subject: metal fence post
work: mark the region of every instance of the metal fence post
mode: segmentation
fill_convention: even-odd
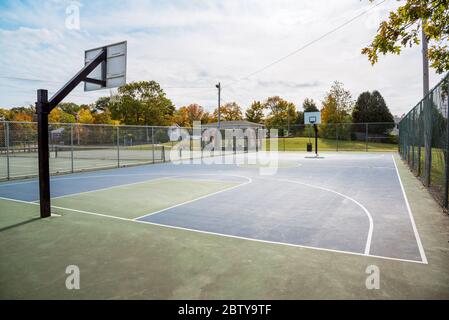
[[[368,149],[368,123],[365,123],[365,143],[366,141],[365,150],[367,153]]]
[[[420,102],[419,109],[419,115],[420,115],[418,119],[418,148],[417,153],[418,163],[417,174],[418,176],[421,175],[421,158],[422,138],[423,133],[422,128],[422,121],[423,115],[422,117],[423,111],[422,106],[422,102]]]
[[[154,137],[154,127],[151,127],[152,135],[152,162],[154,165],[155,161],[155,152]],[[165,152],[163,149],[162,152]]]
[[[338,153],[339,148],[339,144],[338,129],[338,124],[335,124],[336,128],[335,126],[336,138],[336,150]]]
[[[118,126],[116,130],[117,140],[116,138],[117,142],[117,166],[120,167],[120,139],[119,132],[119,128]]]
[[[431,93],[425,97],[424,104],[424,123],[425,155],[425,159],[424,168],[425,172],[424,177],[424,183],[426,187],[430,186],[431,178],[432,154],[432,107],[431,103],[433,99],[433,93]]]
[[[411,151],[412,155],[411,160],[411,166],[413,171],[415,168],[415,138],[416,134],[415,129],[415,121],[416,111],[414,108],[411,115],[411,120],[413,129],[411,133],[412,138],[411,139],[411,147],[412,145]]]
[[[70,132],[70,136],[71,152],[71,171],[73,174],[74,170],[74,141],[73,137],[74,133],[73,130],[74,124],[72,123],[70,127],[71,128]]]
[[[411,134],[411,130],[412,128],[410,118],[410,113],[407,117],[406,121],[408,130],[407,131],[407,162],[409,166],[410,164],[410,153],[411,147],[410,149],[411,141],[411,137],[410,139]]]
[[[190,145],[190,160],[193,160],[193,133],[192,131],[192,135],[189,135]]]
[[[448,196],[449,188],[449,88],[447,88],[447,94],[446,98],[447,102],[446,115],[446,149],[446,153],[444,158],[445,160],[445,172],[444,191],[444,207],[448,209],[448,200],[449,194]]]
[[[10,180],[10,167],[9,148],[10,139],[9,130],[9,123],[7,122],[5,122],[5,128],[4,126],[5,132],[5,143],[6,149],[7,171],[7,179]]]

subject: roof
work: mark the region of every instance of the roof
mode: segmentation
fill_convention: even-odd
[[[261,124],[248,121],[241,120],[239,121],[220,121],[220,128],[225,129],[246,128],[262,128],[265,126]],[[218,127],[218,122],[213,122],[215,123],[209,123],[200,125],[203,127],[208,128],[214,127],[214,128]]]

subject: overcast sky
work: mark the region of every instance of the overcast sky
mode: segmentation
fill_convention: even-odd
[[[128,40],[128,81],[153,80],[159,82],[177,107],[197,102],[210,112],[216,107],[217,95],[215,84],[221,80],[223,102],[237,101],[244,109],[254,100],[265,100],[268,96],[278,95],[300,106],[305,98],[312,98],[320,103],[334,80],[342,81],[355,100],[362,91],[378,89],[384,97],[393,114],[398,115],[406,112],[418,102],[422,95],[422,74],[421,53],[419,47],[405,49],[400,56],[380,57],[378,65],[371,66],[366,57],[360,54],[361,49],[368,44],[376,33],[379,22],[386,18],[389,11],[398,6],[396,1],[388,0],[376,7],[367,0],[311,0],[197,1],[191,0],[169,1],[67,1],[63,0],[35,1],[0,0],[0,106],[7,108],[35,103],[35,89],[46,88],[51,95],[82,67],[84,50],[124,40]],[[79,103],[92,103],[100,96],[110,94],[108,90],[85,94],[81,85],[64,100]],[[265,70],[248,77],[252,73],[315,40],[316,42]],[[367,10],[368,12],[324,38],[319,38]],[[73,7],[79,7],[79,30],[73,22]],[[441,76],[431,71],[431,86],[435,85]]]

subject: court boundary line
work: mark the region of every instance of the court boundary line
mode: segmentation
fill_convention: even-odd
[[[51,200],[63,198],[91,193],[97,192],[98,191],[102,191],[109,190],[122,187],[134,186],[135,185],[147,183],[156,182],[163,180],[176,179],[188,179],[192,177],[196,177],[197,175],[189,174],[191,175],[179,175],[167,176],[148,180],[126,184],[102,188],[94,190],[86,191],[54,197],[51,198]],[[218,180],[194,179],[195,181],[210,182],[218,182]],[[237,185],[230,188],[225,189],[217,191],[218,193],[224,191],[229,190],[232,188],[242,185],[242,183]],[[198,174],[201,175],[223,176],[222,174]],[[199,198],[194,199],[188,201],[194,201],[199,200]],[[175,205],[166,209],[172,208],[179,205]],[[242,176],[237,176],[239,177],[250,179],[246,177]],[[32,202],[38,203],[39,199]],[[211,194],[204,195],[206,196],[216,194],[215,193]],[[234,175],[223,175],[226,176],[236,176]],[[154,214],[159,212],[149,213]],[[187,203],[181,203],[180,205]],[[246,182],[245,184],[250,182]]]
[[[126,184],[118,185],[92,190],[69,194],[60,196],[52,197],[51,196],[51,200],[56,199],[57,199],[84,194],[91,193],[98,191],[103,191],[117,188],[122,187],[132,186],[134,185],[146,183],[150,183],[154,181],[157,182],[157,181],[175,178],[178,176],[164,176],[166,177],[162,177],[143,181],[138,182],[134,182]],[[40,201],[38,200],[40,199],[33,201],[34,202]]]
[[[376,255],[360,253],[356,252],[332,249],[295,244],[265,240],[218,233],[181,227],[140,220],[109,215],[81,210],[56,206],[52,206],[52,208],[101,217],[130,222],[157,226],[159,227],[180,230],[197,233],[211,235],[225,238],[229,238],[263,243],[293,247],[312,250],[337,253],[378,259],[403,262],[428,265],[422,261],[398,258]],[[40,205],[33,202],[29,202],[21,200],[11,199],[0,197],[0,199],[33,205]]]
[[[174,174],[166,173],[160,174],[162,173],[147,173],[113,174],[95,175],[81,176],[77,175],[83,174],[89,174],[94,171],[87,172],[89,171],[85,171],[83,172],[78,172],[70,173],[66,175],[60,175],[52,176],[50,180],[57,181],[75,180],[80,179],[102,178],[115,177],[140,176],[162,176],[160,175],[169,176],[175,176]],[[38,178],[34,177],[30,179],[25,181],[18,181],[4,182],[0,183],[0,187],[11,186],[25,184],[29,184],[33,183],[38,184],[39,182]],[[122,167],[119,169],[126,169],[126,167]],[[118,169],[120,168],[112,168],[112,170]],[[67,176],[69,175],[76,175],[78,176]]]
[[[372,216],[368,209],[359,202],[351,197],[334,190],[324,187],[311,184],[293,180],[285,179],[264,179],[267,180],[273,180],[282,182],[286,182],[303,185],[309,187],[325,191],[336,194],[344,198],[349,200],[354,203],[362,209],[365,213],[368,218],[369,223],[369,227],[367,237],[365,244],[365,249],[364,253],[368,256],[370,251],[371,245],[374,226]]]
[[[204,195],[197,198],[180,203],[169,207],[165,208],[149,213],[134,218],[134,220],[138,220],[147,217],[178,207],[184,205],[204,199],[221,193],[227,191],[252,183],[254,181],[250,178],[245,176],[237,175],[222,175],[223,176],[227,176],[243,178],[247,180],[247,182],[241,183],[237,185],[228,188]],[[221,174],[203,174],[206,175],[219,175]]]
[[[409,216],[412,226],[413,232],[414,230],[415,239],[417,243],[421,258],[421,259],[424,264],[428,264],[428,262],[421,240],[415,221],[412,212],[402,181],[399,172],[394,155],[391,155],[396,171],[396,173],[402,192],[406,205]]]

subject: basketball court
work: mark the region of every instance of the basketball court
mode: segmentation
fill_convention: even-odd
[[[263,157],[264,153],[219,157],[219,163],[194,163],[190,161],[167,163],[56,176],[51,178],[52,213],[58,215],[83,214],[100,216],[106,219],[118,219],[133,223],[150,224],[171,228],[211,234],[217,237],[232,237],[255,241],[359,255],[423,263],[427,261],[407,198],[392,153],[323,153],[319,159],[306,158],[304,153],[288,153],[264,154],[270,159],[272,167],[266,172],[267,166],[254,163],[255,157]],[[0,183],[0,196],[3,200],[38,206],[38,180],[33,180]]]

